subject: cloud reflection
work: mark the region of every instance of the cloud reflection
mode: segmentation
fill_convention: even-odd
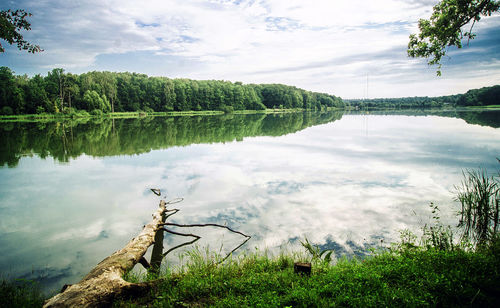
[[[347,115],[338,121],[305,129],[299,132],[279,137],[256,137],[237,142],[185,146],[153,151],[141,155],[108,157],[96,159],[83,155],[63,165],[35,157],[24,157],[16,168],[2,168],[0,179],[0,244],[3,248],[0,264],[2,275],[38,277],[53,291],[65,283],[74,283],[106,256],[118,249],[139,232],[143,224],[148,222],[159,201],[155,195],[146,193],[149,188],[161,188],[168,198],[185,197],[185,201],[175,206],[183,210],[171,219],[179,223],[214,222],[230,226],[252,236],[246,247],[277,249],[283,244],[298,245],[297,241],[305,237],[324,248],[334,248],[338,257],[344,254],[362,255],[367,247],[398,240],[398,231],[404,228],[417,229],[429,218],[428,204],[432,201],[440,206],[443,223],[454,224],[457,206],[453,201],[453,185],[459,183],[462,168],[479,166],[496,167],[492,162],[500,151],[500,130],[468,124],[459,119],[435,117],[381,116]],[[204,235],[201,245],[225,252],[229,251],[242,239],[222,230],[189,229]],[[183,239],[168,237],[165,243],[170,246]]]

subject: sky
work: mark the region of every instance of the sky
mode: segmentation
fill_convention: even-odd
[[[45,51],[30,55],[2,42],[7,51],[0,55],[0,66],[8,66],[17,74],[45,74],[54,68],[63,68],[67,72],[80,74],[89,71],[137,72],[153,76],[180,78],[240,81],[244,83],[279,83],[296,86],[307,90],[332,94],[344,98],[358,98],[436,96],[464,93],[470,89],[500,84],[500,14],[482,18],[474,27],[477,37],[461,50],[451,49],[443,61],[442,77],[436,77],[436,67],[428,66],[426,60],[407,58],[406,51],[409,35],[416,32],[419,18],[429,18],[436,0],[191,0],[153,0],[149,1],[113,0],[19,0],[1,2],[0,9],[24,9],[34,14],[29,19],[32,29],[23,33],[25,39],[42,47]]]

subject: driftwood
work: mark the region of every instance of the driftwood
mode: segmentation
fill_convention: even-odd
[[[153,215],[153,220],[143,228],[142,232],[138,236],[134,238],[122,249],[117,251],[102,261],[93,269],[78,283],[67,287],[65,291],[51,298],[45,303],[44,307],[97,307],[109,305],[117,295],[139,293],[143,290],[148,287],[148,284],[139,284],[127,282],[122,278],[124,274],[142,259],[148,248],[154,243],[154,239],[156,232],[160,227],[159,225],[163,223],[163,215],[166,210],[166,202],[162,200],[158,209]]]
[[[230,252],[222,261],[228,257],[237,249],[244,245],[251,237],[226,226],[215,224],[202,224],[184,225],[164,222],[171,216],[177,213],[180,209],[166,209],[167,205],[182,201],[182,199],[178,199],[167,202],[160,201],[159,208],[153,215],[153,219],[149,224],[145,225],[141,233],[130,241],[123,249],[117,251],[102,261],[83,278],[79,283],[72,285],[66,285],[60,293],[46,301],[44,307],[101,307],[109,306],[117,296],[131,296],[140,295],[148,291],[156,282],[136,283],[127,282],[122,278],[126,272],[132,269],[138,262],[150,271],[158,273],[163,259],[167,254],[176,249],[193,243],[202,238],[197,235],[180,233],[166,229],[165,226],[182,227],[218,227],[223,228],[246,237],[245,241]],[[195,239],[169,249],[163,254],[163,232],[184,236],[194,237]],[[144,257],[147,249],[154,244],[150,264]],[[160,191],[151,189],[155,194],[160,195]]]

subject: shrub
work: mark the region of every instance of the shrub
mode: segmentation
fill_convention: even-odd
[[[43,106],[37,106],[36,110],[36,114],[41,114],[45,112],[45,110]]]
[[[0,114],[5,115],[12,115],[13,113],[13,112],[12,108],[8,106],[5,106],[0,109]]]
[[[453,240],[454,239],[452,230],[450,226],[445,226],[440,223],[439,208],[432,201],[429,205],[432,211],[434,223],[433,225],[425,225],[422,229],[423,234],[422,235],[421,242],[422,246],[429,250],[430,249],[436,249],[444,251],[449,251],[454,249],[455,247]]]
[[[79,110],[77,111],[75,116],[78,117],[88,117],[91,115],[85,110]]]
[[[228,114],[228,113],[232,113],[234,112],[234,108],[233,106],[221,105],[219,109],[225,113]]]
[[[64,107],[63,113],[66,114],[72,114],[76,113],[76,109],[72,107],[66,107],[65,109]]]
[[[90,114],[93,116],[100,117],[102,117],[104,113],[102,112],[104,111],[97,109],[93,109],[95,110],[92,110]]]
[[[154,113],[154,110],[152,108],[148,107],[144,107],[143,110],[144,112],[149,114]]]

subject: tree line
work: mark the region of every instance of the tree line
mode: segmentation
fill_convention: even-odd
[[[352,107],[363,108],[394,108],[399,109],[414,108],[440,108],[446,106],[454,107],[475,106],[479,106],[500,105],[500,85],[489,87],[485,87],[478,89],[473,89],[463,94],[435,97],[416,97],[394,98],[361,99],[353,99],[345,100],[346,103]]]
[[[72,113],[79,110],[97,114],[113,112],[133,112],[137,111],[152,112],[219,110],[227,112],[238,110],[263,110],[267,108],[297,108],[318,110],[327,107],[344,108],[342,99],[333,95],[312,92],[291,86],[279,84],[244,84],[236,82],[209,80],[171,79],[164,77],[150,77],[144,74],[133,73],[99,72],[95,71],[81,74],[66,73],[62,68],[53,69],[46,76],[36,75],[30,78],[26,75],[16,75],[7,67],[0,67],[0,114]]]
[[[4,166],[15,167],[23,155],[30,155],[34,153],[43,159],[51,157],[60,162],[66,162],[83,154],[95,157],[141,154],[152,150],[168,148],[174,146],[185,146],[190,144],[227,142],[240,141],[247,137],[262,136],[279,136],[299,131],[308,127],[328,123],[342,118],[342,111],[320,111],[314,112],[268,114],[261,113],[251,114],[231,114],[212,116],[149,117],[128,119],[112,119],[104,117],[82,118],[60,122],[53,121],[45,122],[0,122],[0,167]]]

